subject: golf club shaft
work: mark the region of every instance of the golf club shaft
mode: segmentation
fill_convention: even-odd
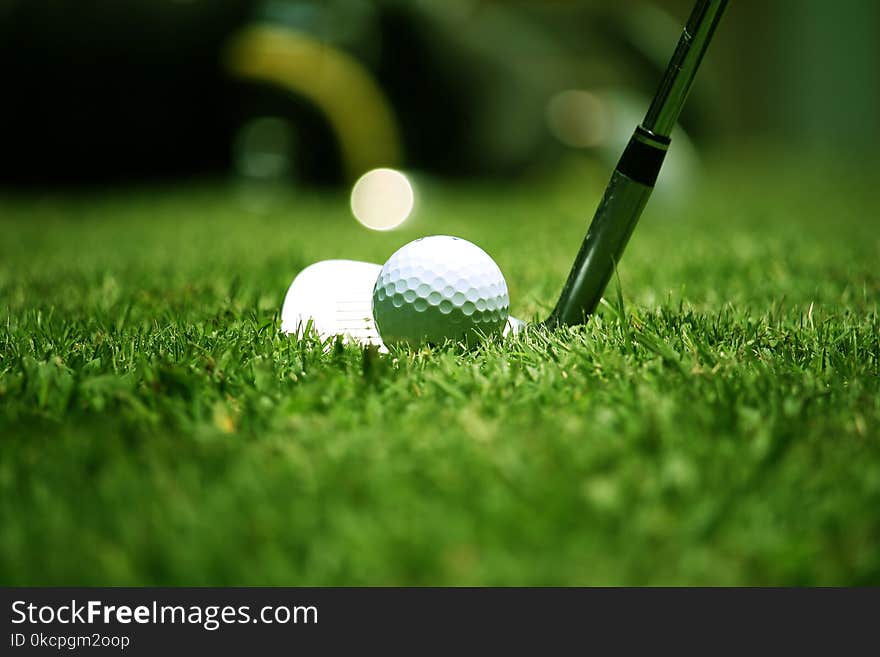
[[[669,136],[682,110],[698,68],[729,0],[698,0],[695,6],[644,120],[637,128],[614,171],[555,308],[545,323],[551,326],[581,324],[594,312],[647,202],[652,191],[670,142]]]

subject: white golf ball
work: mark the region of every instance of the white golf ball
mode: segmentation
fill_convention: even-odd
[[[446,236],[430,236],[413,241],[397,250],[382,267],[374,287],[372,304],[374,320],[384,343],[388,345],[405,344],[416,346],[427,343],[438,344],[448,340],[472,343],[482,335],[501,334],[508,317],[509,303],[507,284],[498,266],[487,253],[472,243],[462,239]]]

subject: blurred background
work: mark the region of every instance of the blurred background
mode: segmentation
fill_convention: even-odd
[[[472,180],[540,176],[574,160],[611,165],[647,106],[691,8],[692,0],[215,0],[0,0],[0,64],[4,83],[0,108],[0,188],[38,188],[229,176],[307,186],[342,186],[378,167],[401,168],[433,176]],[[857,0],[776,0],[768,3],[732,1],[683,115],[666,176],[687,182],[712,150],[720,147],[830,154],[855,161],[875,157],[880,113],[880,3]]]

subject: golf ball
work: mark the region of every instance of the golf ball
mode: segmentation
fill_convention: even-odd
[[[374,320],[382,339],[387,345],[404,344],[415,346],[427,343],[440,344],[447,340],[462,341],[472,344],[483,335],[501,334],[508,317],[509,303],[507,284],[498,266],[486,252],[467,240],[447,236],[430,236],[413,241],[397,250],[382,267],[374,287],[372,304]]]

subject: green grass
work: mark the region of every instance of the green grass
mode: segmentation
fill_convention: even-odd
[[[451,349],[375,353],[292,341],[279,335],[278,308],[296,271],[316,259],[339,256],[381,261],[396,247],[423,233],[452,233],[474,240],[493,254],[508,277],[515,315],[539,318],[552,305],[607,175],[590,168],[551,184],[448,186],[423,181],[418,215],[400,233],[368,233],[349,218],[345,195],[267,194],[258,200],[231,185],[211,184],[98,194],[6,195],[0,211],[0,583],[124,585],[663,584],[880,584],[880,241],[872,177],[784,161],[744,160],[708,176],[686,203],[653,203],[626,254],[618,282],[597,317],[585,328],[542,332],[464,354]]]

